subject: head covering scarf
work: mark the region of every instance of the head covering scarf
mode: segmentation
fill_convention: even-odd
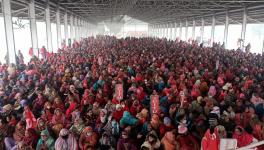
[[[56,140],[55,145],[55,150],[77,150],[78,148],[77,142],[74,136],[70,133],[69,134],[69,130],[65,129],[62,129],[59,134],[59,138]],[[68,136],[67,138],[63,138],[64,136]]]
[[[38,142],[37,147],[36,149],[39,150],[41,149],[41,146],[44,142],[45,144],[48,149],[49,150],[54,150],[54,140],[50,135],[48,130],[46,129],[42,131],[41,134],[42,135],[46,135],[47,136],[46,141],[43,141],[41,137]]]
[[[208,94],[210,95],[208,96],[212,96],[212,97],[216,95],[216,90],[215,86],[210,86]]]
[[[120,126],[123,127],[126,125],[135,125],[136,124],[138,120],[131,115],[128,111],[125,111],[123,114],[123,116],[120,121]]]

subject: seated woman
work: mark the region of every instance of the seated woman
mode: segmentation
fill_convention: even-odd
[[[166,133],[164,137],[163,137],[161,141],[163,148],[163,149],[168,150],[179,150],[179,144],[176,140],[176,130],[172,130],[174,131],[170,131]]]
[[[58,138],[60,130],[64,127],[66,126],[66,120],[65,116],[59,108],[57,108],[54,112],[54,114],[52,118],[51,126],[53,131],[56,135]]]
[[[146,141],[141,145],[141,149],[145,147],[146,148],[150,149],[151,150],[158,150],[160,147],[161,143],[156,132],[154,130],[150,132],[149,133],[146,138]]]
[[[13,136],[16,142],[19,142],[23,140],[25,133],[26,127],[26,123],[22,121],[19,121],[15,128],[15,132],[14,132]]]
[[[54,150],[54,140],[50,135],[48,130],[46,129],[47,130],[43,130],[41,133],[41,137],[38,141],[38,143],[36,149],[37,150],[46,150],[46,149],[50,150]]]
[[[79,138],[79,137],[81,134],[84,128],[85,127],[82,119],[81,118],[77,118],[74,120],[74,124],[71,126],[70,130],[75,136],[75,137]]]
[[[45,119],[41,118],[39,118],[37,119],[37,123],[36,130],[38,134],[42,133],[40,132],[46,129],[47,127]]]
[[[37,144],[39,136],[38,138],[38,136],[36,131],[35,130],[35,129],[30,128],[26,130],[25,133],[25,137],[23,138],[23,142],[25,146],[30,147],[32,149],[36,149]]]
[[[15,148],[16,142],[13,137],[14,131],[15,131],[14,127],[10,126],[6,129],[5,137],[3,137],[4,139],[3,138],[4,144],[3,142],[4,147],[1,147],[2,149],[11,150],[14,146]]]
[[[85,150],[89,149],[91,150],[95,149],[97,142],[97,134],[94,132],[93,132],[92,128],[88,126],[88,127],[85,128],[82,133],[79,140],[79,146],[81,150]]]
[[[78,145],[76,139],[73,134],[70,133],[68,129],[62,129],[59,134],[59,138],[56,140],[55,145],[55,149],[58,150],[78,150]]]
[[[257,141],[252,135],[247,133],[241,126],[237,126],[235,129],[235,131],[233,135],[233,138],[237,140],[237,145],[238,149],[239,147],[243,147],[248,145],[254,142],[258,142]]]

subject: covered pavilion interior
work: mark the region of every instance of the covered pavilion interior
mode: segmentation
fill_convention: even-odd
[[[129,36],[144,37],[148,36],[153,37],[166,38],[172,40],[179,39],[187,41],[190,40],[195,40],[208,46],[211,46],[213,42],[225,43],[226,48],[231,49],[244,48],[248,43],[252,43],[253,52],[258,53],[262,53],[263,43],[262,23],[264,22],[264,1],[260,0],[163,0],[68,0],[2,0],[0,3],[0,31],[6,34],[1,34],[1,46],[0,51],[9,55],[9,60],[13,63],[16,51],[20,50],[26,54],[29,48],[32,47],[35,53],[40,47],[44,46],[50,51],[56,52],[64,40],[66,44],[72,43],[73,39],[78,40],[87,36],[104,35],[114,35],[120,38]],[[19,39],[25,35],[24,32],[30,37],[25,38],[28,42],[20,41],[20,45],[27,45],[25,46],[18,46]],[[0,59],[2,62],[5,55],[2,55]],[[27,31],[19,32],[23,30]]]

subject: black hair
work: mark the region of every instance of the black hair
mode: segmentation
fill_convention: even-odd
[[[60,137],[63,137],[61,138],[65,140],[68,139],[69,135],[68,134]]]
[[[210,134],[213,134],[214,132],[214,126],[210,126],[209,130],[210,128]]]

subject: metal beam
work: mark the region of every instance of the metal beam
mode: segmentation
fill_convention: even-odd
[[[50,15],[50,11],[49,0],[47,0],[47,6],[45,10],[45,15],[46,27],[47,43],[47,51],[51,52],[52,51],[53,51],[52,45],[52,41],[51,26]]]
[[[5,33],[7,49],[7,53],[6,58],[7,64],[16,64],[16,56],[15,45],[14,34],[12,21],[11,6],[11,0],[3,0],[2,3],[2,9],[4,20]]]
[[[223,41],[226,48],[227,46],[228,32],[229,24],[229,13],[227,9],[225,17],[225,25],[224,36],[224,40]]]
[[[33,51],[33,55],[38,56],[38,43],[37,30],[36,23],[35,8],[35,0],[30,0],[29,5],[29,14],[30,26],[31,38],[31,42]]]

